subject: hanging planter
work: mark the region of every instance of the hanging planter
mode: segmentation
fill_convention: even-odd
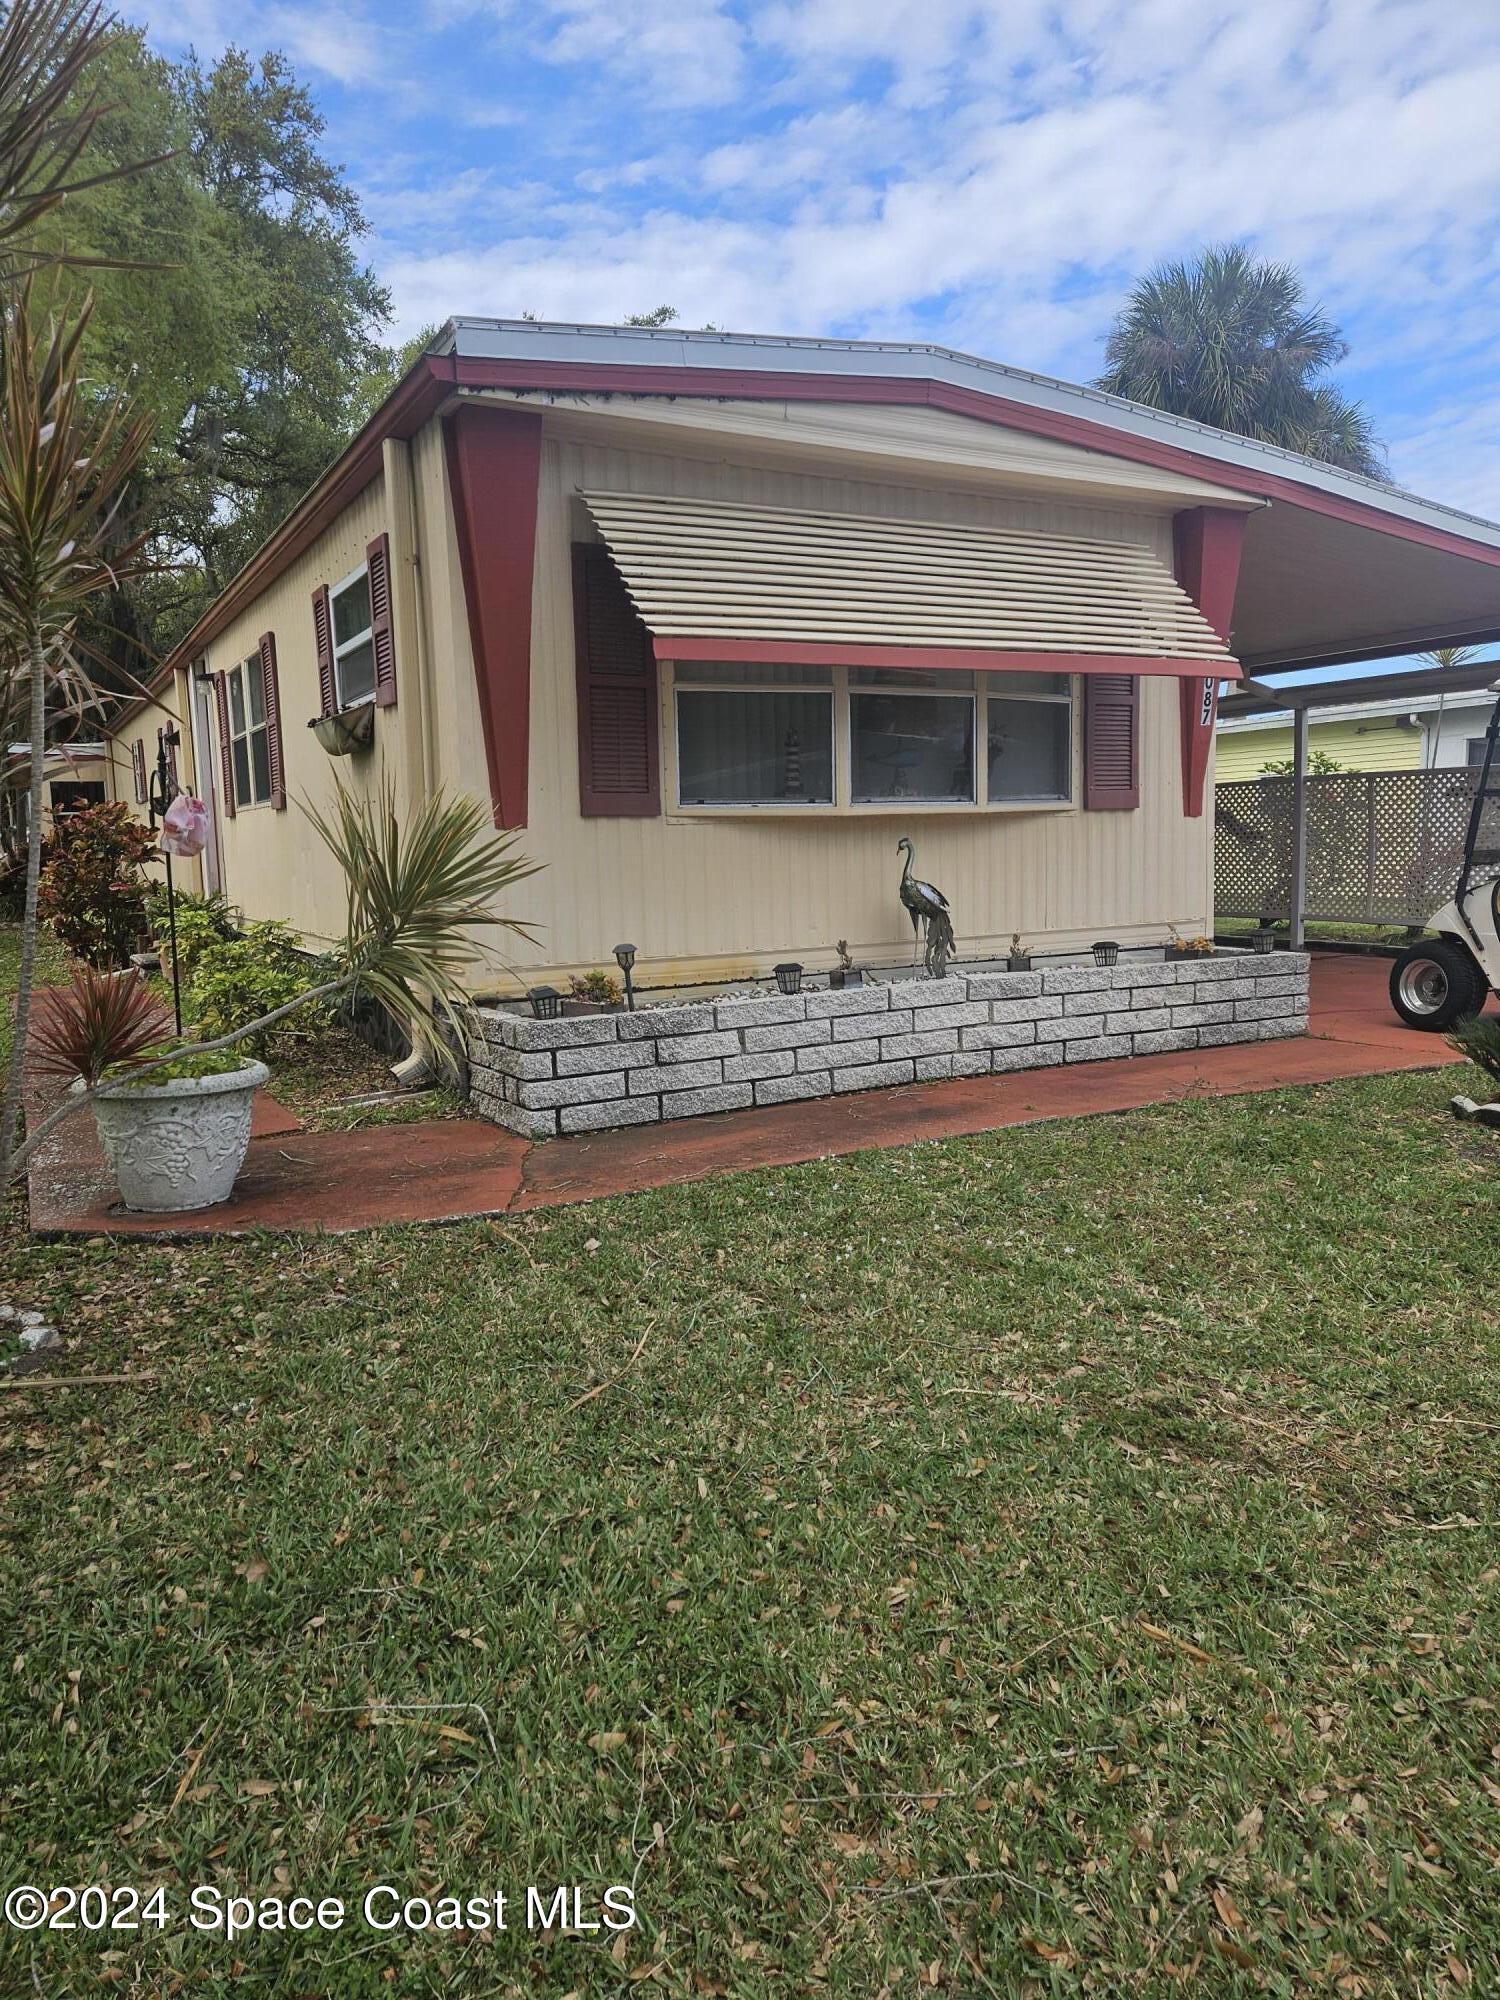
[[[368,748],[374,741],[374,703],[366,702],[354,707],[311,719],[308,724],[321,748],[330,756],[340,757],[357,753]]]

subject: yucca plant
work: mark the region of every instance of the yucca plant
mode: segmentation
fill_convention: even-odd
[[[30,749],[28,845],[14,1042],[0,1125],[0,1186],[10,1179],[20,1115],[22,1074],[33,986],[41,851],[44,749],[49,705],[87,706],[96,699],[90,674],[74,643],[78,619],[94,598],[151,565],[140,540],[122,536],[116,516],[128,480],[144,453],[151,427],[124,395],[94,396],[81,385],[80,354],[91,310],[88,304],[66,321],[37,320],[25,288],[13,298],[0,321],[0,661],[18,684],[5,693],[24,698],[25,735]],[[3,721],[10,726],[12,703],[7,701]]]
[[[432,795],[404,828],[397,816],[393,787],[387,777],[371,794],[357,795],[340,783],[329,815],[304,807],[317,832],[339,865],[346,882],[346,931],[342,947],[343,981],[353,998],[361,994],[379,1001],[398,1020],[416,1047],[441,1063],[450,1061],[446,1039],[435,1032],[435,1020],[445,1022],[463,1045],[462,1016],[471,999],[462,974],[476,952],[468,931],[494,927],[529,938],[529,927],[495,909],[498,897],[538,871],[537,864],[513,852],[513,837],[495,838],[483,808],[473,798]]]
[[[30,1066],[35,1073],[80,1079],[91,1089],[109,1072],[141,1065],[171,1036],[173,1023],[145,981],[135,973],[108,973],[85,966],[74,971],[70,988],[45,994],[30,1039]]]
[[[357,797],[340,783],[330,814],[302,807],[345,875],[346,932],[332,959],[337,970],[296,998],[221,1035],[151,1054],[144,1044],[128,1054],[136,1081],[189,1057],[217,1051],[260,1036],[299,1010],[335,998],[373,997],[396,1017],[416,1047],[450,1070],[456,1066],[453,1044],[466,1048],[465,1012],[472,1002],[464,972],[482,948],[470,933],[492,928],[529,938],[530,927],[498,910],[496,900],[539,868],[514,850],[514,836],[496,837],[475,800],[434,795],[404,828],[396,813],[393,787],[387,778],[370,795]],[[84,1082],[35,1125],[12,1158],[10,1172],[18,1172],[63,1119],[92,1099],[109,1063],[102,1029],[85,1018],[86,1010],[102,1016],[104,1002],[76,981],[72,992],[53,996],[45,1029],[48,1068]]]

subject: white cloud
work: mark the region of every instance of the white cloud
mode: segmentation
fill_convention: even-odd
[[[408,81],[385,59],[391,116],[435,106],[444,123],[422,180],[372,152],[363,176],[381,273],[393,286],[403,332],[453,310],[607,319],[669,298],[687,320],[755,330],[917,335],[1074,376],[1096,373],[1104,328],[1131,278],[1155,261],[1231,236],[1293,261],[1351,336],[1350,385],[1377,394],[1398,477],[1460,501],[1498,485],[1477,462],[1500,463],[1500,360],[1490,353],[1500,296],[1500,156],[1492,121],[1500,89],[1500,12],[1485,0],[1013,0],[532,0],[428,0],[426,21],[403,16],[418,49],[425,33],[441,50]],[[305,61],[355,87],[382,79],[359,72],[356,1],[292,11],[258,15],[295,24]],[[206,19],[218,0],[183,0],[182,20]]]

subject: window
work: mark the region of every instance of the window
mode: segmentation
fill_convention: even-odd
[[[1466,764],[1471,767],[1479,767],[1483,765],[1485,752],[1486,740],[1485,736],[1467,738],[1466,743]]]
[[[994,676],[1003,686],[1003,693],[991,691],[987,702],[988,797],[991,803],[1067,801],[1071,795],[1071,685],[1068,676],[1036,673]]]
[[[51,811],[55,819],[65,815],[86,810],[105,801],[105,787],[102,781],[58,780],[50,784]]]
[[[1073,800],[1073,680],[1069,675],[682,663],[673,671],[678,805],[682,808],[894,808],[906,805],[975,809],[1067,805]]]
[[[376,688],[375,653],[368,568],[363,566],[330,591],[334,665],[338,706],[343,709],[374,699]]]
[[[258,653],[229,671],[227,678],[230,752],[235,806],[241,808],[269,802],[272,792],[270,746],[260,660]]]
[[[975,717],[974,675],[957,673],[909,673],[883,669],[855,669],[850,676],[851,799],[855,803],[881,803],[908,800],[973,804],[975,797],[974,729]]]
[[[760,805],[830,805],[833,801],[833,695],[829,670],[776,667],[712,666],[685,668],[676,685],[679,800],[685,806]]]

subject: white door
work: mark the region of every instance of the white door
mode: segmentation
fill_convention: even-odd
[[[209,829],[208,840],[201,857],[204,893],[209,896],[219,893],[223,887],[220,852],[219,790],[213,738],[213,706],[210,683],[194,679],[192,703],[194,767],[200,796],[209,809]]]

